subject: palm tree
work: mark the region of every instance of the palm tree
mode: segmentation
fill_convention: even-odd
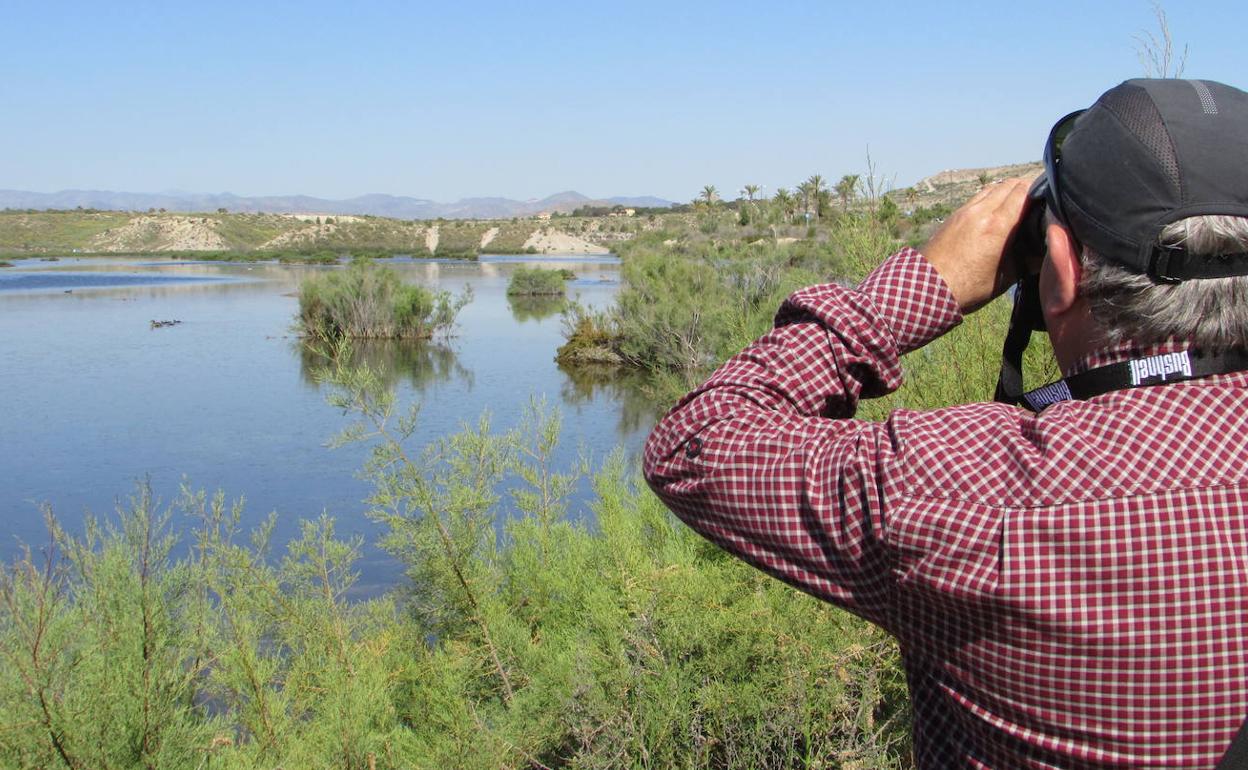
[[[805,217],[809,218],[811,211],[811,202],[813,195],[813,188],[809,180],[798,185],[797,190],[802,199],[803,212]]]
[[[856,197],[860,180],[859,174],[848,174],[843,176],[837,184],[835,188],[836,194],[841,198],[843,210],[848,210],[850,200]]]
[[[794,201],[789,191],[785,188],[778,188],[773,197],[773,203],[781,214],[783,221],[788,223],[792,215],[794,206]]]
[[[752,203],[761,188],[759,185],[747,184],[742,188],[741,192],[746,195],[748,201]]]
[[[821,189],[816,196],[816,210],[819,216],[822,216],[831,209],[831,197],[832,193],[826,189]]]
[[[822,217],[823,212],[822,208],[823,197],[821,193],[825,192],[826,187],[826,183],[823,177],[819,174],[814,174],[806,182],[810,189],[810,197],[814,204],[816,218]]]
[[[713,207],[714,205],[719,199],[717,188],[713,185],[705,185],[699,197],[709,207]]]

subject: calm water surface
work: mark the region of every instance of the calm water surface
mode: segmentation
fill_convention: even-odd
[[[317,361],[302,350],[291,329],[299,278],[326,267],[165,262],[135,259],[28,261],[0,271],[0,334],[4,347],[0,386],[7,402],[0,419],[0,557],[11,559],[22,543],[39,544],[47,539],[40,508],[49,504],[64,523],[76,527],[85,512],[107,514],[146,477],[162,500],[173,501],[184,478],[192,487],[244,498],[247,523],[259,523],[273,510],[278,516],[277,543],[295,536],[299,520],[328,512],[337,519],[339,532],[374,540],[381,531],[364,516],[369,485],[356,476],[368,452],[362,445],[330,450],[324,444],[348,423],[312,377]],[[628,384],[559,370],[552,358],[562,339],[557,306],[510,302],[504,293],[511,272],[522,262],[565,267],[577,273],[568,293],[595,307],[611,303],[618,284],[618,262],[612,258],[490,257],[478,262],[392,260],[408,281],[457,292],[471,285],[475,299],[461,312],[455,336],[443,344],[372,344],[356,351],[395,386],[401,404],[421,403],[420,429],[413,442],[424,445],[489,411],[498,430],[514,426],[531,398],[544,398],[565,417],[559,464],[570,466],[580,451],[600,460],[618,445],[635,454],[656,415]],[[360,566],[362,591],[368,594],[398,581],[397,565],[370,545]],[[179,325],[152,329],[158,320],[180,320]],[[576,515],[584,515],[584,488]]]

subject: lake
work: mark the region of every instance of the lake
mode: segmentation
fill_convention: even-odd
[[[307,353],[292,329],[300,277],[334,267],[93,258],[22,262],[0,271],[0,331],[5,349],[0,386],[7,403],[0,419],[0,557],[10,561],[23,543],[39,546],[48,540],[41,510],[46,504],[71,530],[79,527],[85,513],[108,514],[147,478],[160,500],[174,501],[182,484],[245,499],[245,523],[257,524],[276,511],[279,545],[296,536],[299,520],[329,512],[342,535],[361,534],[370,543],[361,562],[361,593],[372,594],[398,582],[397,565],[370,544],[382,531],[364,516],[370,484],[356,477],[368,454],[366,445],[329,449],[325,444],[351,421],[326,402],[326,390],[314,378],[319,359]],[[457,293],[470,285],[475,298],[460,314],[454,335],[440,343],[371,343],[354,351],[395,387],[400,404],[420,403],[420,425],[412,443],[424,445],[489,412],[498,431],[514,426],[534,397],[562,411],[564,428],[557,465],[569,468],[583,451],[597,463],[617,446],[635,455],[657,415],[627,379],[560,370],[553,359],[563,337],[557,304],[509,301],[505,291],[511,273],[520,264],[567,268],[575,273],[567,294],[592,307],[609,306],[619,285],[619,263],[615,258],[498,257],[478,261],[386,260],[408,281]],[[587,485],[582,485],[573,515],[586,516]],[[153,321],[180,321],[154,329]]]

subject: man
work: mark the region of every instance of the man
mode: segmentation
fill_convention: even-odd
[[[925,412],[898,410],[883,424],[852,420],[859,399],[889,393],[902,383],[901,356],[947,332],[1005,288],[1013,265],[1001,256],[1029,206],[1027,182],[1017,179],[985,188],[951,218],[920,252],[907,248],[889,258],[855,289],[829,284],[799,290],[780,308],[774,329],[733,358],[661,420],[646,445],[647,480],[676,514],[706,537],[777,577],[881,625],[899,639],[913,702],[915,755],[919,767],[1215,766],[1248,713],[1248,368],[1248,148],[1248,94],[1212,81],[1135,80],[1110,89],[1087,111],[1059,122],[1046,149],[1046,250],[1039,278],[1039,302],[1065,380],[1039,392],[1039,414],[1006,403],[978,403]]]

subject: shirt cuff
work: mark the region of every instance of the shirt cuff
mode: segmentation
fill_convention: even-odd
[[[918,349],[960,324],[963,317],[958,305],[947,285],[936,270],[918,250],[906,247],[888,258],[856,288],[869,297],[878,310],[880,318],[892,332],[899,355]]]

